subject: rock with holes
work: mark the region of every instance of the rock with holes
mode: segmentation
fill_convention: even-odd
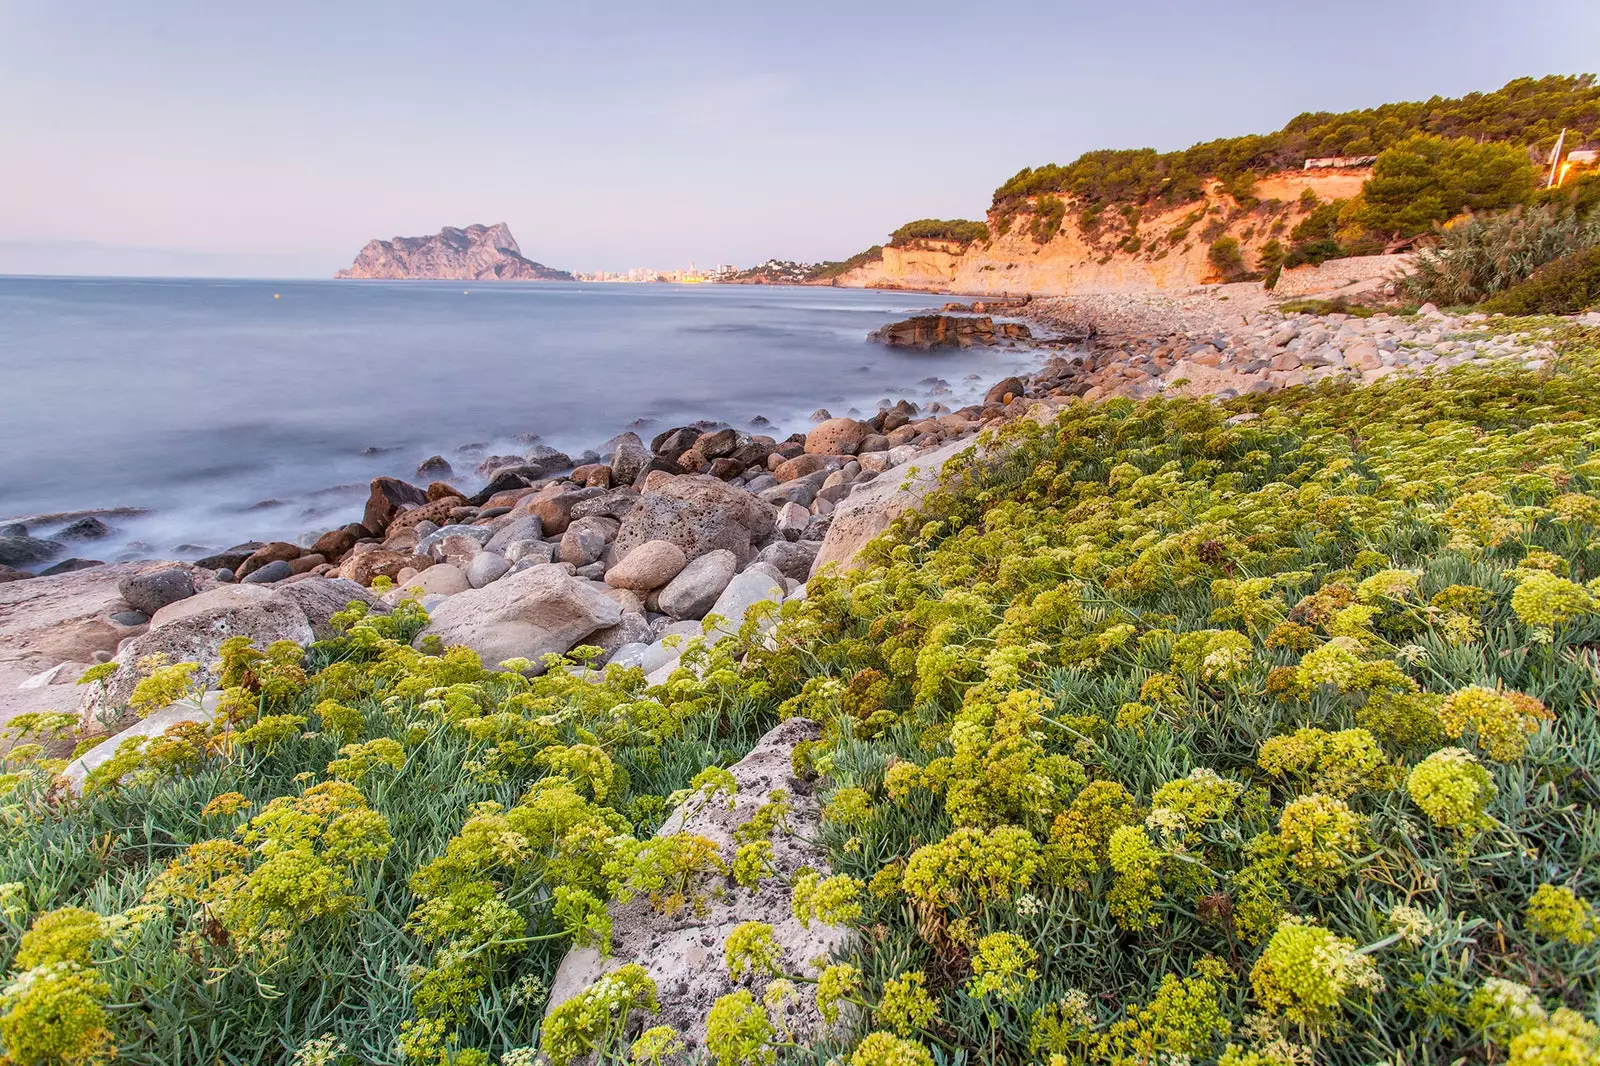
[[[822,730],[811,721],[795,717],[769,732],[730,770],[739,787],[731,802],[692,802],[671,812],[657,837],[683,832],[704,837],[716,845],[725,863],[732,864],[735,850],[733,832],[782,789],[791,805],[783,827],[772,833],[774,876],[762,879],[754,890],[738,887],[729,877],[705,876],[692,886],[705,904],[701,914],[689,906],[675,913],[660,913],[644,895],[609,907],[613,925],[611,953],[603,958],[594,948],[575,948],[565,956],[552,981],[546,1015],[611,971],[631,963],[645,967],[657,986],[662,1012],[637,1021],[641,1026],[670,1025],[687,1043],[687,1061],[703,1056],[707,1015],[717,998],[743,988],[760,1000],[769,976],[747,972],[741,981],[731,978],[725,962],[726,937],[743,922],[760,922],[772,926],[783,972],[812,976],[811,960],[836,956],[850,943],[850,930],[812,920],[807,928],[793,915],[791,884],[803,866],[827,874],[827,855],[814,841],[820,827],[820,803],[815,784],[795,777],[792,764],[796,744],[818,738]],[[774,1022],[792,1033],[805,1046],[828,1034],[811,995],[802,993],[772,1012]]]

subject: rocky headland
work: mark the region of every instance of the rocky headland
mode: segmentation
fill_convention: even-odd
[[[335,274],[338,279],[391,279],[491,281],[498,280],[574,280],[569,272],[551,268],[524,257],[508,226],[503,222],[488,226],[477,224],[465,228],[445,227],[440,233],[421,237],[396,237],[388,241],[373,239],[361,250],[350,267]]]

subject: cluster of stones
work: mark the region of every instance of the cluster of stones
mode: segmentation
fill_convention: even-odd
[[[824,417],[811,431],[781,440],[717,425],[676,427],[646,443],[630,431],[576,460],[537,443],[521,456],[491,456],[476,471],[486,484],[474,494],[445,479],[422,486],[395,477],[374,478],[361,520],[293,542],[243,543],[194,564],[221,582],[278,588],[339,578],[366,589],[382,576],[394,583],[380,598],[387,606],[414,597],[431,613],[430,635],[474,648],[489,662],[564,652],[579,643],[600,647],[606,660],[670,670],[679,644],[669,636],[699,634],[708,614],[727,620],[713,640],[730,633],[753,603],[801,595],[838,506],[881,477],[898,479],[921,454],[973,435],[1025,392],[1020,378],[997,383],[985,403],[930,417],[903,400],[868,419]],[[421,476],[454,477],[447,461],[433,456],[418,469]]]
[[[17,522],[0,525],[0,583],[35,576],[22,568],[43,566],[36,572],[43,577],[99,565],[99,561],[75,556],[64,558],[76,545],[90,543],[110,535],[112,529],[97,516],[87,515],[75,519],[46,537],[35,536],[26,524]]]
[[[1031,382],[1040,395],[1080,396],[1087,400],[1122,396],[1138,399],[1164,393],[1226,397],[1267,392],[1339,377],[1367,384],[1397,372],[1433,373],[1470,363],[1481,365],[1500,360],[1517,360],[1536,370],[1555,354],[1545,327],[1495,333],[1485,327],[1489,317],[1479,313],[1451,317],[1426,304],[1416,316],[1285,313],[1265,308],[1240,317],[1238,326],[1157,334],[1104,334],[1096,336],[1087,351],[1053,357]]]

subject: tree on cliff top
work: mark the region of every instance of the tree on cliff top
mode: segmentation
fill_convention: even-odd
[[[1535,173],[1526,151],[1508,144],[1478,143],[1467,137],[1450,139],[1417,134],[1380,153],[1372,176],[1365,184],[1353,214],[1355,220],[1374,232],[1400,237],[1417,235],[1466,211],[1497,210],[1525,202],[1534,190]]]
[[[891,233],[891,245],[900,246],[915,240],[935,240],[955,242],[965,244],[988,239],[989,233],[987,225],[983,222],[966,220],[919,219],[905,224]]]

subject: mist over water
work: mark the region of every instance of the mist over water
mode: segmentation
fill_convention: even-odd
[[[147,516],[106,518],[116,537],[74,545],[73,554],[102,559],[191,556],[247,539],[291,539],[359,518],[368,480],[381,474],[410,478],[422,459],[439,453],[452,462],[464,491],[482,485],[473,472],[482,454],[520,454],[527,433],[576,457],[642,419],[641,438],[701,418],[781,437],[807,427],[814,408],[871,415],[883,398],[961,407],[1001,377],[1036,365],[1038,353],[1004,349],[912,354],[864,342],[867,331],[942,302],[927,294],[752,286],[15,278],[0,280],[0,518],[121,506],[148,509]],[[927,377],[948,381],[950,394],[931,392]],[[47,536],[61,523],[39,522],[29,532]],[[758,414],[774,427],[751,427]]]

